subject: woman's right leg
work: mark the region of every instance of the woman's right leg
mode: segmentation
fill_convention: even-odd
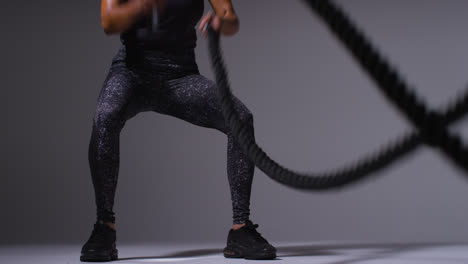
[[[115,223],[113,208],[119,168],[119,143],[120,133],[126,121],[139,112],[138,106],[135,102],[136,78],[128,68],[123,64],[113,64],[110,70],[101,90],[97,101],[97,105],[93,121],[91,139],[90,139],[88,156],[90,169],[95,193],[95,200],[97,211],[97,220],[107,223]]]
[[[120,133],[126,121],[139,112],[141,107],[136,101],[136,95],[137,79],[130,70],[126,67],[125,62],[114,60],[110,70],[98,97],[96,110],[94,115],[88,155],[90,168],[95,194],[95,199],[97,210],[97,219],[92,232],[89,238],[82,248],[81,253],[80,260],[86,262],[105,261],[109,261],[117,259],[118,253],[116,246],[116,232],[113,226],[115,221],[113,209],[114,200],[119,168],[119,145]]]

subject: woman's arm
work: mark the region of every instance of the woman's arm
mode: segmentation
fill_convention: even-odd
[[[109,35],[114,34],[120,33],[128,29],[136,22],[138,18],[142,16],[151,14],[154,2],[154,0],[130,0],[123,4],[121,0],[101,0],[101,23],[105,33]]]
[[[211,5],[215,12],[214,17],[210,11],[202,20],[200,24],[200,30],[204,30],[203,29],[207,23],[211,23],[212,27],[217,30],[222,34],[228,36],[233,35],[239,31],[239,20],[234,10],[232,5],[231,0],[209,0]]]

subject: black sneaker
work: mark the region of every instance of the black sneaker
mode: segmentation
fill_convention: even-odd
[[[80,260],[84,262],[99,262],[116,260],[118,257],[118,252],[116,248],[116,231],[111,228],[105,223],[101,222],[96,222],[94,226],[91,236],[82,248],[81,253]]]
[[[266,239],[261,236],[261,234],[256,231],[258,224],[254,224],[249,220],[247,220],[246,225],[236,230],[230,229],[227,240],[227,245],[223,251],[224,257],[229,258],[261,259],[276,259],[276,248],[271,245]]]

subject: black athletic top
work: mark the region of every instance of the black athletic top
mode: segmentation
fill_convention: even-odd
[[[172,50],[191,49],[195,48],[197,39],[195,26],[202,16],[204,7],[204,0],[168,0],[163,13],[158,16],[157,21],[157,27],[153,29],[153,20],[151,16],[145,17],[141,19],[128,30],[124,32],[120,35],[121,42],[128,47],[137,47],[145,49],[166,50]]]

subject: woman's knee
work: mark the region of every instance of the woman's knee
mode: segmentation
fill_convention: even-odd
[[[121,116],[119,108],[115,107],[105,104],[98,104],[93,120],[94,126],[98,128],[106,128],[106,130],[119,130],[123,128],[125,121]]]
[[[236,113],[237,119],[241,124],[246,125],[249,127],[249,134],[253,134],[254,127],[253,126],[253,115],[251,111],[241,102],[235,98],[234,102],[235,100],[234,108]],[[225,120],[225,124],[223,132],[228,135],[230,135],[232,131],[232,130],[231,126],[227,120]]]
[[[234,107],[238,115],[240,121],[244,123],[247,122],[251,124],[253,124],[253,115],[252,113],[247,106],[238,99],[236,98],[234,98],[234,103],[235,101]]]
[[[117,128],[122,128],[127,118],[126,114],[128,111],[127,109],[133,94],[133,88],[136,82],[134,78],[130,73],[128,69],[124,67],[116,67],[112,66],[104,82],[97,99],[97,104],[93,120],[93,124],[98,127]]]

